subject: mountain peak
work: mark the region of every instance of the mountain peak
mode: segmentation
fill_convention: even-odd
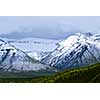
[[[62,46],[67,47],[65,46],[70,46],[78,42],[83,42],[84,43],[87,38],[87,36],[85,34],[81,33],[76,33],[70,36],[65,40],[60,42],[59,44]]]
[[[90,32],[88,32],[84,34],[89,37],[93,36],[94,35]]]

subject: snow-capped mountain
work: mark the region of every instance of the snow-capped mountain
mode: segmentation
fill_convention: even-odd
[[[75,34],[70,36],[65,40],[59,43],[59,45],[55,50],[50,53],[44,58],[41,61],[42,63],[52,66],[61,70],[65,69],[78,67],[90,65],[95,63],[100,62],[100,35],[94,35],[90,33],[84,33],[86,34],[81,33],[77,33]]]
[[[0,40],[0,71],[3,71],[1,70],[6,71],[10,71],[8,72],[13,71],[30,71],[35,70],[35,71],[39,70],[43,70],[47,68],[49,67],[46,65],[44,65],[40,63],[36,60],[28,56],[27,53],[23,52],[22,50],[18,49],[14,46],[13,45],[2,40]]]
[[[23,51],[25,52],[31,57],[35,59],[40,61],[41,59],[45,57],[45,55],[46,55],[50,52],[54,50],[56,47],[57,49],[57,43],[61,40],[55,40],[47,39],[35,38],[31,38],[17,39],[10,39],[4,38],[2,39],[13,45],[17,48],[18,48]]]

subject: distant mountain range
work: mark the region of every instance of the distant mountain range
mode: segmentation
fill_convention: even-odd
[[[0,41],[0,71],[14,72],[27,71],[56,71],[56,72],[58,71],[75,68],[78,68],[87,66],[100,62],[100,35],[98,34],[93,35],[92,33],[75,33],[67,38],[66,40],[54,40],[35,38],[27,38],[18,40],[16,39],[10,39],[2,38]]]

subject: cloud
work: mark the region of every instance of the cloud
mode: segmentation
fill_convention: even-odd
[[[34,37],[49,38],[56,39],[60,39],[65,38],[71,34],[77,32],[92,32],[93,34],[99,32],[100,32],[100,17],[98,16],[99,17],[93,16],[64,16],[66,17],[62,16],[49,16],[45,17],[47,16],[41,17],[43,16],[28,17],[22,16],[24,17],[0,17],[0,33],[6,33],[4,34],[0,34],[0,37],[15,38],[19,38]]]

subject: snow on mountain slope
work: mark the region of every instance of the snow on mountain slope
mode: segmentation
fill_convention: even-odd
[[[72,68],[84,66],[93,64],[97,62],[100,62],[100,40],[99,42],[100,36],[95,35],[94,37],[91,33],[87,33],[83,34],[81,33],[77,33],[69,37],[65,40],[59,43],[59,45],[55,50],[50,53],[44,58],[41,61],[41,62],[51,66],[53,66],[61,70],[68,68]]]
[[[16,39],[2,39],[6,41],[7,41],[16,47],[19,48],[25,52],[30,56],[38,60],[43,59],[41,58],[45,57],[45,55],[49,52],[53,51],[57,46],[57,43],[60,41],[56,40],[45,39],[35,38],[25,38],[23,39],[18,40]]]
[[[35,60],[27,55],[26,53],[21,50],[16,48],[16,47],[9,43],[5,42],[2,40],[0,40],[0,72],[1,70],[6,71],[12,71],[10,72],[15,71],[29,71],[36,70],[34,71],[45,69],[49,67],[40,63],[36,60]]]

